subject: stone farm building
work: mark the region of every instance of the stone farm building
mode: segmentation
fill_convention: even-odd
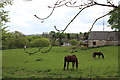
[[[89,33],[88,41],[88,45],[89,47],[93,47],[106,46],[116,46],[120,45],[120,41],[119,43],[120,39],[120,32],[116,31],[93,31]]]

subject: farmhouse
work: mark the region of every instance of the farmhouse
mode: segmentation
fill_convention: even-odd
[[[105,46],[116,46],[120,45],[120,41],[119,43],[120,39],[120,32],[114,31],[93,31],[89,33],[88,42],[88,46],[91,47]]]

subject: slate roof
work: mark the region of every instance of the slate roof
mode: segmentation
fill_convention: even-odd
[[[116,31],[93,31],[89,33],[88,41],[89,40],[103,40],[116,41],[120,41],[120,32]]]

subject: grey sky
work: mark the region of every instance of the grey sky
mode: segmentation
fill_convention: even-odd
[[[19,31],[23,33],[24,34],[40,34],[44,32],[46,32],[55,31],[54,26],[55,25],[56,25],[58,29],[64,29],[67,24],[75,15],[80,10],[77,8],[68,8],[64,6],[59,8],[56,8],[54,12],[51,17],[44,21],[43,23],[35,17],[34,16],[35,14],[40,17],[45,17],[49,15],[52,9],[51,9],[46,6],[53,6],[53,4],[57,1],[55,0],[35,0],[26,2],[22,0],[14,0],[13,5],[10,5],[5,8],[10,11],[10,17],[11,23],[10,21],[7,25],[11,26],[9,28],[10,31]],[[65,32],[73,33],[86,32],[89,30],[91,26],[95,19],[101,16],[106,13],[110,10],[112,10],[112,8],[107,7],[95,6],[84,10],[71,24]],[[105,26],[104,26],[106,31],[111,31],[110,27],[107,27],[107,21],[109,17],[108,15],[107,17],[106,17],[102,19],[97,22],[92,30],[97,31],[102,31],[103,29],[103,20],[105,24]],[[118,2],[117,0],[113,0],[114,4],[117,4]],[[101,2],[105,3],[106,0],[101,0]]]

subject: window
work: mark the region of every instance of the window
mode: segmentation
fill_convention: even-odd
[[[96,45],[96,42],[93,42],[93,45]]]

